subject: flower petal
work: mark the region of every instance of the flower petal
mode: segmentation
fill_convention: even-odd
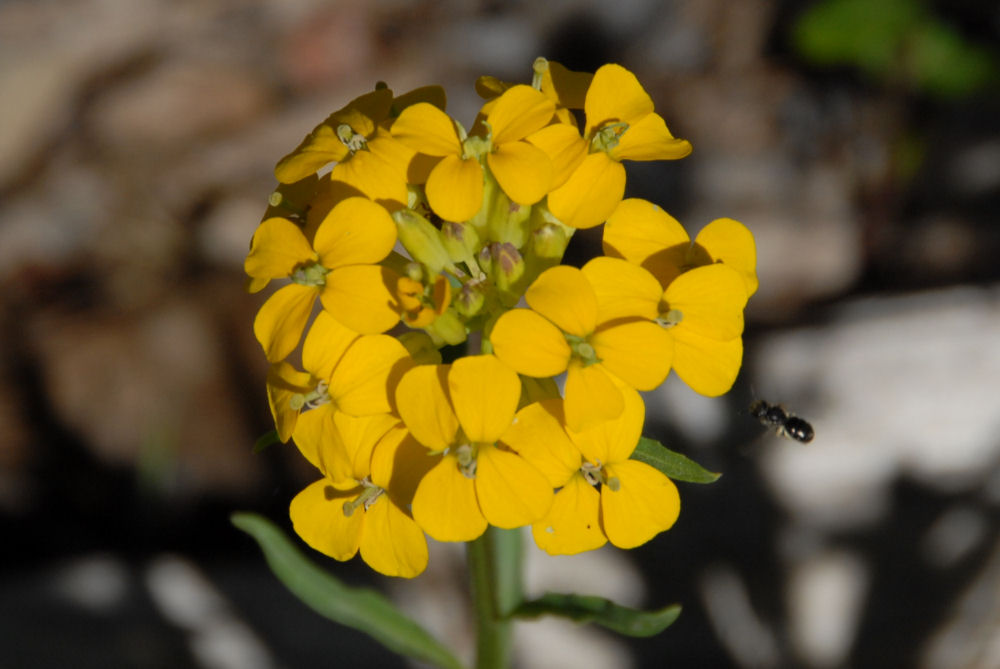
[[[372,456],[371,467],[371,482],[385,489],[396,504],[405,509],[411,504],[416,490],[424,475],[437,463],[439,458],[431,455],[427,448],[419,443],[402,423],[398,423],[383,436],[376,446]]]
[[[386,413],[369,415],[361,417],[352,416],[342,411],[336,411],[333,418],[346,458],[349,463],[351,478],[359,481],[371,475],[372,453],[380,439],[398,423],[398,419]]]
[[[567,427],[574,430],[581,430],[599,422],[612,419],[620,415],[624,406],[621,392],[602,365],[596,364],[587,366],[575,359],[569,363],[565,387],[565,402],[564,407]]]
[[[477,457],[476,484],[477,496],[483,515],[490,524],[505,529],[520,527],[536,521],[547,513],[552,503],[553,489],[548,479],[528,462],[516,454],[491,446],[481,446]]]
[[[407,427],[418,441],[432,451],[441,451],[451,446],[459,427],[459,423],[449,400],[447,379],[449,365],[421,365],[409,370],[403,377],[396,388],[396,401],[397,409]]]
[[[448,384],[452,405],[465,434],[473,442],[495,443],[510,426],[516,411],[521,389],[520,380],[514,371],[491,354],[458,358],[452,365],[448,377]]]
[[[560,265],[546,270],[530,285],[525,294],[525,300],[534,310],[549,320],[565,333],[581,337],[589,335],[597,326],[597,300],[593,288],[581,271],[575,267]]]
[[[629,321],[610,327],[601,327],[590,337],[589,341],[602,362],[602,366],[633,388],[644,391],[653,390],[663,382],[671,367],[674,345],[670,333],[651,321]]]
[[[738,272],[721,263],[697,267],[677,277],[666,289],[663,298],[670,308],[678,310],[684,315],[676,328],[696,332],[702,336],[724,341],[740,336],[744,325],[743,312],[747,299],[744,281]]]
[[[564,420],[562,399],[551,399],[535,403],[522,408],[511,425],[501,438],[502,443],[510,448],[546,476],[553,488],[564,485],[582,463],[580,451],[573,444],[562,427]]]
[[[516,85],[507,90],[497,99],[486,118],[491,128],[491,137],[494,146],[515,142],[544,127],[551,119],[555,110],[554,102],[538,90],[526,85]]]
[[[582,430],[577,430],[567,427],[568,435],[587,461],[596,465],[623,461],[629,458],[636,447],[642,431],[645,415],[645,405],[639,393],[619,381],[612,379],[622,396],[622,410],[619,415],[613,418],[593,423]]]
[[[601,529],[599,519],[600,493],[582,477],[578,474],[573,476],[555,496],[551,507],[546,517],[532,526],[532,534],[538,547],[552,555],[571,555],[598,548],[606,543],[607,539]]]
[[[546,153],[526,141],[505,143],[487,155],[487,162],[498,183],[510,199],[519,204],[531,205],[541,200],[549,190],[553,172],[551,162]]]
[[[556,99],[560,106],[571,109],[584,109],[586,94],[594,77],[593,73],[572,71],[555,61],[548,61],[542,76],[541,87],[542,92]]]
[[[391,217],[384,207],[362,197],[350,197],[337,204],[327,215],[317,230],[314,245],[323,266],[329,269],[350,265],[376,263],[384,259],[394,247],[397,237],[397,229]]]
[[[324,308],[344,325],[362,334],[374,334],[384,332],[397,324],[399,317],[394,296],[389,286],[393,286],[398,278],[392,270],[376,265],[354,265],[335,269],[326,276],[326,282],[321,298]]]
[[[297,394],[309,392],[316,383],[311,374],[297,370],[287,362],[282,361],[271,366],[268,372],[266,386],[269,405],[279,438],[283,442],[287,442],[291,435],[299,414],[298,410],[291,408],[290,403],[293,396]]]
[[[622,258],[642,266],[654,275],[664,288],[681,272],[686,262],[686,255],[690,246],[690,238],[679,222],[656,205],[643,199],[631,198],[622,201],[608,219],[603,232],[603,245],[605,255]]]
[[[438,156],[458,155],[462,152],[461,142],[453,120],[443,111],[426,101],[406,107],[392,125],[391,132],[394,137],[413,150],[427,155]]]
[[[293,439],[300,453],[314,466],[321,471],[334,483],[343,488],[344,481],[353,481],[351,467],[334,421],[335,408],[328,403],[313,409],[301,412],[293,430]]]
[[[720,341],[702,336],[694,332],[678,330],[675,334],[675,355],[673,369],[682,380],[696,392],[709,397],[716,397],[729,391],[738,375],[742,360],[743,346],[740,336],[728,341]]]
[[[314,320],[305,338],[302,354],[303,367],[316,378],[326,380],[332,375],[334,369],[346,351],[361,335],[342,324],[325,311],[321,311]]]
[[[727,218],[721,218],[713,221],[703,228],[696,237],[691,252],[695,264],[708,264],[719,261],[739,272],[746,285],[748,297],[756,292],[758,285],[756,270],[756,247],[752,233],[740,222]],[[703,253],[706,257],[705,261],[697,256]]]
[[[310,485],[299,493],[291,502],[289,511],[294,530],[308,544],[316,550],[342,562],[349,559],[357,553],[364,518],[364,514],[358,512],[346,517],[343,511],[343,504],[357,497],[360,490],[340,491],[333,487],[327,479],[323,479]]]
[[[256,315],[253,328],[255,336],[261,345],[269,362],[277,362],[287,357],[299,343],[318,293],[315,287],[296,284],[290,284],[283,287],[270,296],[261,307]]]
[[[550,192],[547,200],[549,209],[553,215],[565,224],[580,229],[594,227],[607,220],[624,195],[626,176],[625,169],[619,162],[612,160],[604,151],[587,155],[564,184]]]
[[[639,266],[620,258],[601,256],[591,260],[582,268],[582,272],[593,288],[598,304],[598,312],[597,321],[603,323],[614,319],[635,317],[653,320],[659,315],[658,309],[663,289],[655,277]]]
[[[629,160],[644,161],[680,159],[690,154],[693,148],[687,140],[675,139],[668,129],[663,118],[656,114],[650,114],[630,125],[614,147],[610,151],[610,155],[616,160]]]
[[[529,309],[514,309],[505,313],[499,318],[490,334],[490,340],[495,354],[499,359],[519,373],[534,377],[548,377],[557,375],[565,371],[571,355],[571,350],[562,332],[546,318]]]
[[[274,170],[275,178],[281,183],[288,184],[296,182],[316,172],[328,163],[341,160],[349,154],[346,147],[337,136],[334,128],[324,122],[305,137],[298,147],[279,161]]]
[[[425,535],[413,519],[383,494],[364,513],[364,525],[360,540],[360,550],[362,558],[371,568],[385,575],[412,578],[423,572],[428,562],[428,550]]]
[[[439,541],[471,541],[477,538],[486,530],[487,522],[480,510],[476,496],[475,479],[465,477],[459,469],[457,458],[453,455],[447,455],[425,475],[417,489],[412,506],[414,519],[427,534]]]
[[[391,394],[403,375],[413,363],[404,346],[393,337],[386,335],[368,335],[360,338],[346,351],[330,377],[328,391],[339,409],[351,415],[360,416],[390,412],[393,408]]]
[[[434,211],[444,220],[457,222],[466,221],[477,213],[482,206],[483,188],[483,174],[481,165],[475,158],[463,159],[456,155],[447,155],[431,171],[425,186],[425,191],[428,202]]]
[[[244,263],[245,272],[256,279],[274,279],[290,276],[295,268],[300,264],[315,261],[317,257],[300,228],[294,223],[286,219],[277,217],[268,219],[261,223],[253,235],[250,252]]]
[[[678,491],[672,481],[659,471],[644,463],[632,459],[606,466],[606,474],[619,480],[619,489],[614,492],[608,484],[601,487],[601,517],[604,530],[611,543],[620,548],[633,548],[645,543],[657,534],[670,528],[679,516],[680,502]]]
[[[587,145],[576,128],[566,124],[558,123],[546,127],[528,136],[526,140],[543,151],[549,158],[553,168],[552,181],[549,188],[553,190],[563,185],[569,178],[587,154]]]
[[[596,70],[591,84],[587,92],[584,109],[586,114],[587,136],[592,136],[599,127],[607,123],[620,121],[632,124],[640,120],[654,111],[653,101],[645,91],[634,74],[617,64],[607,64]]]
[[[358,151],[346,160],[334,166],[330,175],[332,180],[344,183],[356,189],[375,201],[387,201],[405,205],[407,201],[406,176],[408,166],[414,155],[414,151],[391,137],[387,131],[379,128],[373,138],[368,141],[367,150]]]

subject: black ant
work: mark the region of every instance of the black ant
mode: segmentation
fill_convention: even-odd
[[[775,428],[776,432],[779,436],[785,436],[802,443],[809,443],[814,438],[814,430],[810,423],[799,417],[787,412],[780,406],[761,400],[756,400],[749,407],[750,414],[758,419],[761,423],[767,427]]]

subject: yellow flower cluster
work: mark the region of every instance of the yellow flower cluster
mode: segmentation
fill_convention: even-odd
[[[262,304],[253,328],[271,366],[266,389],[279,438],[293,441],[323,476],[293,499],[290,511],[295,530],[311,546],[341,561],[357,554],[382,574],[413,577],[427,564],[426,534],[439,541],[472,541],[490,525],[503,528],[530,526],[537,545],[551,554],[577,553],[610,543],[623,548],[638,546],[675,523],[680,507],[678,491],[663,472],[631,458],[643,428],[644,404],[638,392],[659,387],[672,368],[695,392],[715,396],[731,388],[742,361],[743,306],[757,287],[754,240],[747,228],[729,218],[710,222],[692,242],[678,222],[651,202],[623,198],[626,176],[622,160],[678,159],[690,153],[690,143],[673,137],[634,75],[619,65],[604,65],[595,74],[579,73],[539,58],[531,85],[514,85],[483,76],[476,89],[486,101],[469,131],[445,113],[445,93],[435,86],[397,96],[382,85],[327,117],[274,170],[279,183],[245,261],[251,292],[263,289],[273,278],[287,281]],[[604,254],[579,268],[559,264],[573,231],[604,223]],[[563,392],[555,381],[565,373]]]

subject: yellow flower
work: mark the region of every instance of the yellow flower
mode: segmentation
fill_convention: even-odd
[[[619,548],[631,548],[641,545],[674,524],[680,512],[680,498],[675,485],[663,474],[647,464],[629,459],[641,435],[645,409],[641,398],[633,389],[621,386],[625,408],[617,418],[602,422],[582,431],[566,430],[568,437],[576,449],[576,457],[572,462],[560,461],[563,483],[547,516],[532,525],[532,533],[538,546],[550,554],[572,554],[600,547],[606,539]],[[558,417],[558,402],[550,402],[549,411]]]
[[[747,300],[745,285],[736,271],[721,263],[697,267],[681,274],[671,281],[664,290],[654,276],[641,267],[619,258],[599,257],[587,263],[581,271],[594,287],[600,316],[611,321],[623,317],[633,317],[638,314],[663,332],[664,337],[647,342],[653,347],[649,352],[665,362],[695,391],[708,396],[717,396],[730,389],[740,369],[742,353],[743,310]]]
[[[634,198],[622,201],[608,219],[603,232],[603,245],[606,256],[623,258],[650,271],[664,288],[686,269],[720,262],[738,272],[745,284],[748,297],[756,292],[758,285],[756,273],[756,249],[753,235],[743,224],[728,218],[716,219],[703,228],[692,243],[687,233],[678,221],[654,204],[642,199]]]
[[[297,370],[285,360],[271,365],[267,375],[266,387],[269,406],[281,442],[287,442],[294,430],[304,400],[293,399],[298,396],[304,398],[316,389],[318,382],[310,373]]]
[[[444,93],[439,87],[424,87],[394,99],[390,89],[381,88],[353,100],[343,108],[333,113],[310,133],[293,152],[283,158],[275,168],[275,175],[279,182],[287,184],[296,182],[316,172],[330,162],[337,162],[330,175],[332,181],[346,184],[375,201],[403,205],[407,202],[406,171],[414,153],[394,139],[384,126],[405,107],[421,101],[444,108]]]
[[[585,97],[594,75],[592,73],[572,71],[557,62],[540,57],[535,60],[532,67],[533,71],[532,87],[536,88],[556,105],[556,115],[560,122],[576,127],[576,121],[570,110],[583,109],[585,102]],[[481,76],[475,83],[476,92],[487,101],[481,109],[481,114],[488,114],[497,98],[515,85],[491,76]]]
[[[365,416],[393,411],[393,392],[399,380],[413,363],[406,348],[396,339],[387,335],[357,335],[324,312],[318,315],[306,337],[302,352],[303,367],[310,377],[306,392],[282,395],[277,399],[288,398],[279,411],[298,411],[290,430],[296,444],[307,459],[317,466],[320,452],[335,431],[334,420],[339,413],[355,416]]]
[[[553,493],[551,482],[532,463],[532,459],[546,460],[547,445],[531,437],[537,434],[518,426],[521,416],[514,417],[521,391],[517,374],[490,355],[462,357],[451,365],[418,366],[407,372],[398,386],[396,396],[399,413],[413,436],[430,451],[442,456],[420,482],[413,500],[413,515],[420,527],[431,536],[442,541],[470,541],[481,535],[488,523],[503,528],[519,527],[535,521],[547,512]]]
[[[318,296],[327,310],[347,326],[361,333],[383,332],[398,323],[399,315],[391,289],[395,283],[393,272],[376,264],[388,255],[396,241],[396,227],[386,209],[366,199],[354,197],[343,200],[332,209],[320,225],[311,246],[301,228],[284,218],[268,218],[257,228],[244,269],[260,289],[267,280],[288,277],[292,283],[279,289],[262,306],[255,319],[254,331],[270,362],[282,361],[297,345]]]
[[[504,93],[496,101],[485,121],[486,136],[466,135],[459,125],[441,110],[427,103],[415,104],[404,110],[392,126],[392,136],[419,153],[439,159],[428,174],[425,186],[427,201],[436,214],[446,221],[465,222],[478,212],[483,200],[483,160],[510,200],[522,205],[537,203],[547,193],[552,177],[552,168],[548,156],[541,150],[525,141],[525,137],[548,124],[554,113],[555,105],[540,92],[528,86],[515,86]]]
[[[597,69],[587,93],[585,102],[586,126],[583,138],[571,138],[567,133],[557,138],[546,138],[545,151],[550,154],[573,151],[571,142],[584,147],[586,155],[565,182],[548,195],[548,209],[562,222],[577,228],[589,228],[604,222],[623,198],[626,175],[621,160],[643,160],[680,159],[691,152],[691,146],[687,141],[674,138],[662,118],[654,112],[653,102],[632,73],[619,65],[609,64]]]
[[[534,377],[548,377],[567,372],[565,388],[567,423],[575,429],[582,429],[592,423],[617,417],[623,409],[623,399],[615,382],[616,378],[639,390],[651,390],[661,383],[669,372],[670,359],[664,360],[660,352],[669,345],[669,335],[661,328],[636,314],[607,319],[601,317],[594,288],[580,269],[558,265],[543,272],[526,291],[525,298],[531,309],[515,309],[502,314],[489,335],[495,355],[519,373]]]
[[[405,480],[420,475],[426,453],[408,434],[395,417],[383,414],[354,419],[340,412],[336,417],[329,438],[322,443],[316,464],[325,477],[302,490],[291,502],[289,513],[295,530],[303,540],[315,549],[340,561],[351,559],[360,549],[362,559],[375,570],[385,575],[411,578],[423,572],[429,558],[424,534],[406,510],[412,496],[413,483]]]

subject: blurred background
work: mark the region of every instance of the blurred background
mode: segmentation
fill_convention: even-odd
[[[358,633],[328,624],[288,595],[267,569],[256,545],[227,521],[233,510],[257,510],[287,527],[287,502],[316,476],[290,446],[252,454],[254,440],[271,428],[264,393],[265,363],[250,327],[261,298],[243,293],[242,261],[273,185],[272,165],[329,113],[384,79],[397,93],[434,82],[447,88],[450,113],[467,124],[479,106],[471,84],[482,73],[525,83],[539,54],[581,71],[616,61],[636,72],[674,133],[693,142],[693,156],[667,164],[629,164],[629,194],[657,202],[695,233],[715,217],[738,218],[757,236],[761,289],[748,306],[745,365],[734,392],[718,400],[697,397],[674,379],[648,398],[647,433],[725,475],[713,486],[680,485],[684,509],[675,528],[639,549],[551,559],[529,549],[529,588],[601,593],[638,607],[683,603],[680,621],[659,637],[634,641],[552,620],[519,626],[519,667],[907,667],[963,669],[1000,667],[1000,66],[1000,6],[990,0],[703,0],[531,1],[389,0],[0,0],[0,561],[0,667],[267,669],[351,665],[407,666]],[[470,652],[470,630],[460,549],[434,544],[428,574],[408,583],[377,578],[358,560],[343,564],[310,554],[346,581],[382,588],[454,646]],[[746,411],[754,397],[782,404],[814,425],[817,437],[807,447],[766,432]],[[599,233],[577,235],[567,257],[578,264],[599,250]]]

